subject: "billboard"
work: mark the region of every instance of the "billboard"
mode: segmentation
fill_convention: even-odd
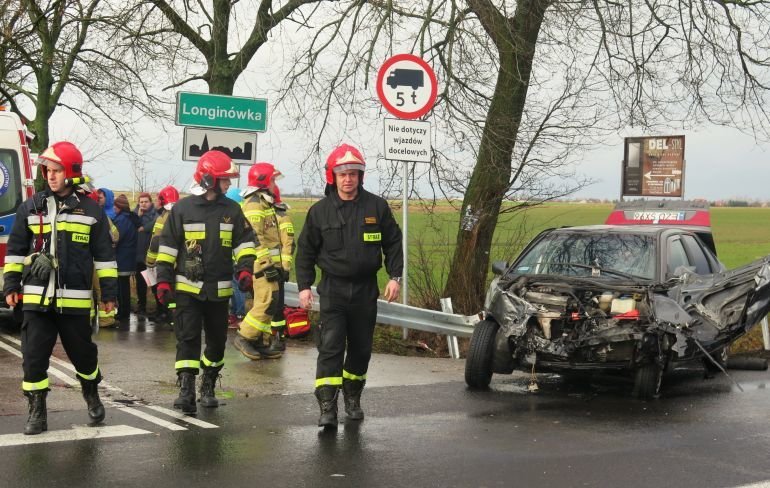
[[[684,186],[684,165],[685,135],[676,136],[634,137],[625,138],[622,174],[622,196],[682,197]]]

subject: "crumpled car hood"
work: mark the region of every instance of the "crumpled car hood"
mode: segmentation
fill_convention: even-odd
[[[745,333],[770,312],[770,265],[766,257],[739,268],[709,275],[685,274],[674,280],[657,284],[585,277],[508,275],[493,281],[486,298],[485,314],[500,324],[498,335],[506,336],[515,354],[544,354],[554,360],[575,362],[627,361],[641,353],[645,337],[651,335],[676,358],[692,358],[701,354],[699,345],[712,352],[728,344]]]

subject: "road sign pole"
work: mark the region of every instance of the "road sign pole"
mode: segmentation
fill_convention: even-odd
[[[402,243],[403,253],[403,259],[402,290],[402,302],[404,305],[408,305],[408,223],[408,201],[409,191],[408,178],[408,161],[403,161],[403,194],[402,213],[403,211],[402,223],[403,231],[402,229],[403,239]],[[404,328],[403,331],[403,338],[405,341],[408,337],[409,329]]]

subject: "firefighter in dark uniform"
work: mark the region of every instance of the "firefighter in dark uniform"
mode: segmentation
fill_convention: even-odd
[[[315,390],[320,409],[319,427],[335,427],[337,423],[337,399],[340,387],[343,391],[346,415],[349,420],[362,420],[364,415],[360,402],[372,349],[373,334],[377,312],[378,287],[377,272],[382,266],[382,253],[385,257],[385,266],[390,278],[383,294],[389,302],[398,298],[403,267],[402,234],[385,199],[363,190],[364,158],[356,148],[343,143],[328,156],[326,164],[326,196],[310,208],[299,239],[295,266],[301,307],[312,308],[313,296],[310,288],[316,279],[315,266],[321,268],[321,279],[317,289],[320,296],[321,329],[318,350]]]
[[[223,365],[228,325],[228,303],[232,293],[232,279],[234,271],[240,290],[245,291],[252,289],[252,270],[256,254],[255,235],[237,203],[225,197],[231,178],[238,176],[238,171],[230,157],[220,151],[212,150],[203,154],[197,164],[191,196],[182,199],[173,207],[161,232],[156,263],[158,279],[158,299],[165,305],[176,299],[175,330],[177,341],[176,370],[181,391],[173,406],[188,414],[196,413],[195,378],[202,366],[203,372],[200,388],[200,402],[202,407],[218,407],[214,389],[216,380]],[[201,330],[205,331],[206,345],[201,355]]]
[[[9,306],[16,306],[22,297],[24,316],[21,334],[24,377],[22,388],[29,401],[29,417],[24,430],[24,434],[38,434],[47,429],[46,397],[50,387],[47,372],[51,355],[58,335],[67,354],[74,366],[86,401],[91,422],[95,424],[104,421],[105,409],[99,398],[97,386],[102,378],[97,355],[97,346],[92,342],[90,318],[94,268],[101,285],[101,298],[108,313],[114,308],[117,291],[117,265],[110,237],[108,218],[98,204],[84,194],[77,186],[85,180],[82,173],[83,158],[76,146],[68,142],[58,142],[44,151],[38,161],[48,186],[46,190],[36,193],[19,207],[9,239],[5,261],[3,290]]]

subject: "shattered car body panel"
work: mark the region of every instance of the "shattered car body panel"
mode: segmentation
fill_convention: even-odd
[[[604,226],[545,231],[533,241],[504,275],[495,279],[491,285],[485,302],[485,318],[498,324],[490,366],[492,373],[509,373],[516,369],[562,372],[572,370],[638,370],[649,364],[662,371],[680,362],[699,360],[720,350],[745,333],[770,312],[770,265],[767,257],[736,269],[699,275],[690,267],[679,268],[673,277],[670,268],[679,262],[675,252],[667,252],[667,245],[687,231],[637,228],[620,231]],[[652,275],[649,262],[623,272],[601,267],[601,262],[613,262],[616,244],[630,241],[617,235],[641,232],[652,252]]]

